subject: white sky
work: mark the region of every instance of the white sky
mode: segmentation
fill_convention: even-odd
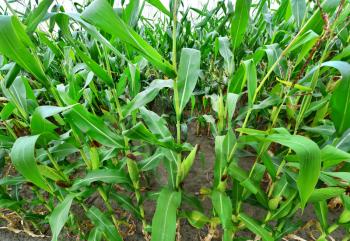
[[[186,9],[189,6],[193,7],[200,8],[209,1],[208,8],[210,9],[216,5],[219,0],[183,0],[183,3]],[[55,0],[54,2],[62,4],[65,7],[66,11],[74,11],[73,3],[76,2],[80,3],[84,3],[86,1],[84,0]],[[18,0],[12,3],[11,4],[12,8],[21,11],[24,7],[22,6],[27,4],[30,0]],[[149,17],[147,16],[152,16],[155,12],[155,8],[147,3],[146,3],[143,15]],[[165,7],[169,9],[169,1],[171,0],[160,0],[164,5]],[[121,6],[121,0],[116,0],[115,2],[116,6],[115,7]],[[0,0],[0,6],[4,6],[6,0]],[[129,2],[130,1],[126,0],[125,3]],[[30,1],[34,2],[33,0]]]

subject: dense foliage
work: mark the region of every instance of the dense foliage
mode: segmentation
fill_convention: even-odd
[[[181,240],[181,226],[187,223],[201,231],[203,240],[209,241],[218,236],[223,240],[277,240],[298,238],[295,233],[307,224],[299,219],[307,209],[312,209],[317,220],[315,240],[331,240],[334,232],[341,230],[343,240],[350,240],[350,198],[347,191],[350,181],[350,16],[350,0],[250,0],[220,1],[211,9],[184,8],[180,0],[170,0],[170,6],[165,6],[158,0],[122,2],[122,8],[113,8],[115,0],[94,0],[82,5],[75,3],[75,12],[69,12],[52,0],[42,0],[37,4],[24,5],[22,9],[14,9],[8,0],[0,9],[0,219],[6,220],[10,229],[20,229],[32,235],[44,233],[54,240],[67,240],[67,234],[82,240],[122,240],[128,238],[128,229],[136,223],[137,231],[145,240],[160,241]],[[198,133],[207,131],[215,146],[215,160],[206,184],[196,190],[188,190],[184,184],[191,176],[194,163],[207,161],[198,143],[190,143],[187,138],[190,128],[197,128]],[[157,17],[150,19],[142,15],[146,3],[158,10]],[[146,202],[154,203],[156,207],[151,217],[147,217]],[[245,205],[256,208],[261,215],[248,215]],[[335,207],[340,209],[334,221],[327,216]],[[167,181],[158,181],[165,175]]]

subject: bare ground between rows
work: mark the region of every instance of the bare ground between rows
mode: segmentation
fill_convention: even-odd
[[[199,143],[200,147],[200,152],[196,159],[194,164],[184,184],[183,188],[189,193],[198,194],[201,188],[205,187],[210,188],[212,185],[215,155],[214,144],[214,140],[206,135],[206,131],[202,130],[202,134],[197,135],[195,125],[191,124],[188,129],[188,142],[194,145]],[[199,230],[192,227],[186,220],[181,220],[181,241],[189,241],[200,240],[206,236],[207,232],[206,228]],[[35,238],[23,233],[16,234],[7,230],[0,229],[0,241],[29,241],[50,240],[50,237],[42,238]],[[134,230],[131,231],[130,234],[125,236],[125,241],[136,241],[143,240],[143,236],[141,230],[141,224],[135,220],[129,219],[130,222],[134,222]],[[317,220],[311,204],[304,209],[304,214],[298,213],[296,220],[301,220],[306,223],[307,222],[312,223],[312,220]],[[245,213],[255,218],[261,218],[265,216],[265,211],[252,205],[246,204],[243,207]],[[166,182],[166,173],[161,166],[155,175],[156,179],[152,182],[152,189],[156,190]],[[155,211],[156,201],[145,201],[145,213],[149,224]],[[307,240],[313,240],[312,235],[316,236],[319,235],[313,231],[312,227],[298,232],[298,236],[302,237]],[[240,166],[248,170],[250,169],[253,163],[254,158],[244,158],[240,160]],[[210,200],[203,200],[203,206],[206,213],[210,215],[212,208]],[[344,235],[344,230],[340,229],[331,234],[335,240],[341,240]],[[238,237],[246,237],[254,239],[255,235],[249,232],[245,231],[236,233]],[[85,220],[82,210],[77,206],[73,206],[72,211]],[[93,202],[94,205],[104,210],[103,202],[96,196]],[[336,220],[340,212],[332,211],[329,216],[330,222]],[[64,237],[60,240],[77,240],[77,237],[68,236],[66,230],[62,232]],[[218,237],[213,239],[213,241],[221,240],[220,233],[218,233]]]

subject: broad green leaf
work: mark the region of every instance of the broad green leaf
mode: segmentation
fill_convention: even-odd
[[[59,234],[68,219],[69,211],[73,200],[73,196],[72,195],[68,195],[63,201],[56,206],[50,216],[49,221],[50,226],[52,233],[52,241],[57,241],[59,236]]]
[[[155,7],[163,13],[168,16],[171,17],[171,15],[169,11],[170,10],[167,10],[165,6],[164,6],[160,0],[145,0],[149,3]]]
[[[12,137],[3,135],[0,135],[0,148],[11,148],[13,144],[14,140]]]
[[[44,165],[38,165],[38,167],[40,174],[44,177],[52,180],[56,182],[56,181],[65,180],[65,178],[64,177],[60,175],[60,173],[56,170],[48,166]]]
[[[8,209],[12,210],[17,211],[20,206],[21,206],[21,202],[13,200],[2,198],[0,198],[0,208],[4,209]]]
[[[142,140],[150,144],[167,148],[175,151],[181,149],[181,146],[177,145],[172,138],[167,137],[162,139],[158,139],[150,130],[149,131],[143,123],[139,122],[133,127],[123,132],[123,135],[133,140]]]
[[[250,177],[249,178],[249,173],[237,165],[237,163],[233,162],[229,165],[228,171],[229,175],[233,177],[234,179],[238,181],[238,184],[245,188],[248,191],[256,196],[258,202],[265,207],[269,206],[268,205],[267,196],[266,194],[261,188],[258,181],[254,180],[254,176]],[[246,199],[250,195],[249,193],[242,199]]]
[[[141,108],[140,111],[143,119],[152,133],[158,138],[163,139],[173,139],[172,135],[168,128],[167,129],[167,124],[165,120],[157,115],[157,114],[144,108]],[[176,182],[177,170],[178,160],[175,152],[171,150],[164,148],[159,148],[155,155],[157,154],[159,149],[159,155],[165,156],[165,166],[167,170],[170,185],[174,188],[176,187]]]
[[[227,112],[227,118],[228,120],[232,120],[234,113],[236,108],[237,102],[240,96],[236,94],[232,93],[228,93],[227,96],[226,104]]]
[[[176,216],[177,210],[180,205],[181,201],[181,193],[177,192],[164,188],[160,193],[158,198],[156,210],[154,216],[152,220],[152,241],[174,241],[176,232],[176,223],[177,219]]]
[[[125,17],[125,22],[132,27],[133,27],[136,25],[139,15],[139,11],[143,11],[142,10],[140,7],[140,0],[133,0],[135,1],[130,1],[128,5],[126,7],[123,12],[123,16]]]
[[[243,63],[245,71],[245,78],[247,79],[248,95],[248,106],[251,107],[253,106],[254,102],[254,96],[257,86],[257,76],[255,64],[253,60],[254,59],[248,59],[250,60],[243,61]]]
[[[87,175],[83,178],[78,179],[80,180],[75,181],[72,187],[72,190],[75,190],[79,188],[84,186],[88,186],[93,182],[99,181],[102,182],[112,184],[125,184],[130,183],[130,180],[124,171],[115,169],[98,169],[100,170],[95,170],[89,171]]]
[[[219,37],[219,49],[220,55],[224,58],[226,69],[228,73],[228,74],[232,74],[234,69],[233,54],[230,49],[230,43],[228,38],[226,37]]]
[[[15,61],[19,65],[27,71],[32,74],[40,81],[45,85],[49,87],[49,82],[43,70],[42,65],[37,56],[28,49],[34,47],[34,45],[26,33],[23,26],[15,16],[6,16],[2,15],[0,18],[0,53]]]
[[[223,149],[224,145],[225,136],[216,136],[215,139],[215,157],[214,176],[214,186],[217,187],[221,183],[224,170],[226,166],[227,161],[227,157],[226,157]]]
[[[219,185],[223,180],[222,180],[227,163],[230,161],[230,153],[236,141],[236,139],[232,129],[228,129],[226,136],[216,136],[215,141],[215,154],[214,175],[214,186],[218,187]]]
[[[30,12],[28,16],[25,20],[25,24],[27,25],[26,29],[26,33],[30,35],[34,32],[38,25],[43,19],[47,13],[48,8],[50,7],[53,1],[54,0],[44,0],[39,3],[39,4],[34,10]],[[21,70],[18,64],[15,64],[10,70],[6,76],[6,88],[10,87],[13,82],[20,71]]]
[[[92,229],[89,234],[88,241],[100,241],[102,238],[102,233],[100,229],[96,227]]]
[[[81,18],[88,22],[89,22],[106,32],[118,37],[123,42],[130,45],[142,54],[153,64],[161,70],[166,74],[171,77],[175,77],[175,72],[170,64],[153,48],[144,40],[129,26],[119,17],[115,14],[111,5],[105,0],[95,0],[85,9],[81,15]]]
[[[90,69],[93,72],[103,81],[109,86],[112,87],[114,83],[114,82],[111,76],[101,67],[100,67],[98,63],[97,63],[89,56],[83,51],[79,49],[79,46],[75,46],[75,50],[77,54]]]
[[[121,241],[123,240],[117,229],[110,220],[110,219],[106,217],[104,213],[103,213],[97,208],[93,206],[88,210],[86,214],[95,226],[96,227],[104,232],[108,241],[109,240]]]
[[[73,124],[79,128],[82,132],[87,134],[88,136],[104,145],[115,148],[123,148],[123,139],[114,132],[111,131],[103,121],[103,120],[96,116],[90,113],[80,105],[75,105],[74,107],[63,113],[67,121],[68,122]]]
[[[340,163],[344,161],[349,161],[350,159],[350,154],[339,149],[333,146],[329,145],[326,145],[321,151],[321,158],[323,165],[323,167],[324,169],[335,166]]]
[[[279,45],[280,44],[275,43],[273,44],[264,46],[266,47],[262,50],[264,50],[267,56],[268,62],[268,68],[270,69],[277,61],[282,53],[282,51]],[[287,62],[286,58],[282,57],[282,58],[274,69],[274,71],[280,78],[284,78],[285,75],[287,71]]]
[[[231,38],[232,42],[233,50],[237,49],[241,44],[242,42],[248,26],[249,20],[250,7],[251,5],[251,0],[237,0],[236,3],[234,15],[232,19],[231,26]]]
[[[239,217],[243,222],[249,230],[258,235],[261,236],[262,240],[267,241],[272,241],[274,240],[271,234],[265,229],[254,219],[243,213],[241,213],[240,212]]]
[[[337,132],[339,136],[343,134],[350,126],[350,122],[346,120],[350,119],[350,94],[348,94],[350,89],[350,64],[344,61],[329,61],[323,63],[319,66],[314,67],[304,78],[299,81],[302,83],[309,81],[314,72],[318,70],[319,67],[327,67],[334,68],[338,70],[342,76],[342,78],[337,85],[331,97],[330,103],[331,111],[331,118],[336,128]]]
[[[15,142],[12,148],[10,155],[13,164],[18,172],[22,175],[29,181],[41,188],[49,192],[51,191],[46,181],[42,176],[39,171],[35,158],[35,145],[40,135],[36,135],[34,136],[27,136],[18,138]]]
[[[7,120],[13,112],[14,111],[16,107],[13,103],[10,102],[4,105],[2,110],[0,112],[0,119],[3,121]]]
[[[151,83],[145,90],[139,93],[127,104],[122,107],[122,111],[123,115],[124,118],[131,114],[133,111],[145,106],[148,103],[154,100],[154,99],[158,94],[161,89],[166,88],[172,88],[173,84],[173,80],[155,80],[151,82]]]
[[[319,8],[317,7],[313,13],[313,14],[303,26],[301,34],[302,34],[311,29],[312,30],[318,34],[321,34],[324,26],[324,22]],[[324,12],[329,15],[329,16],[333,14],[339,5],[340,4],[340,0],[326,0],[321,2],[321,5]]]
[[[233,227],[232,220],[232,204],[229,198],[226,194],[216,190],[215,189],[212,193],[211,197],[213,206],[216,212],[220,218],[221,222],[223,228],[225,233],[223,241],[224,240],[229,240],[231,239],[230,235],[232,227]]]
[[[297,135],[281,134],[275,134],[268,136],[268,140],[275,142],[288,147],[295,151],[298,157],[300,164],[300,168],[298,177],[297,182],[301,203],[302,208],[304,208],[316,185],[319,177],[321,166],[321,153],[319,148],[317,144],[311,140],[305,137]]]
[[[12,84],[14,80],[15,80],[21,69],[19,65],[18,64],[14,64],[14,65],[8,72],[5,77],[5,84],[6,88],[9,88]]]
[[[27,180],[24,177],[20,176],[12,177],[8,176],[6,177],[5,177],[1,179],[0,180],[0,185],[18,185],[23,183]]]
[[[165,120],[159,116],[154,112],[142,107],[141,109],[140,107],[140,111],[142,118],[143,119],[150,130],[151,132],[159,138],[165,138],[172,137],[172,135],[168,128],[167,129],[167,124]]]
[[[191,96],[195,88],[199,74],[200,70],[200,53],[198,50],[186,48],[182,48],[180,61],[178,69],[178,77],[176,82],[177,88],[179,95],[179,112],[181,113],[190,99]]]
[[[157,167],[162,159],[165,158],[164,155],[164,154],[160,148],[159,148],[153,155],[138,162],[139,169],[142,171],[145,171],[152,170]]]
[[[37,107],[32,115],[31,123],[30,125],[32,133],[33,134],[40,134],[46,132],[54,132],[54,131],[57,127],[56,125],[45,119],[47,118],[58,114],[64,111],[68,110],[73,107],[71,106],[64,107],[48,106],[41,106]]]
[[[139,210],[137,206],[136,208],[135,205],[133,203],[132,199],[125,195],[121,193],[118,193],[112,192],[111,195],[112,198],[116,200],[116,201],[121,207],[130,212],[136,217],[139,218],[141,218],[141,215]]]
[[[298,27],[300,28],[306,11],[306,4],[305,0],[291,0],[292,7],[292,11]]]
[[[339,196],[343,193],[344,193],[344,189],[343,188],[335,187],[325,187],[327,188],[316,189],[314,190],[309,199],[309,202],[316,202],[323,201]]]
[[[317,217],[320,223],[322,228],[325,231],[327,229],[328,225],[328,209],[327,202],[323,200],[324,201],[318,201],[318,202],[313,204],[315,211]]]
[[[194,227],[200,229],[204,227],[204,225],[210,222],[210,219],[201,212],[195,210],[195,211],[186,212],[186,216],[189,223]]]
[[[6,88],[3,81],[1,83],[1,88],[3,93],[17,109],[21,114],[24,118],[26,118],[28,114],[28,108],[27,97],[26,88],[23,80],[22,77],[16,77],[12,85],[8,88]]]
[[[350,126],[350,120],[349,122],[350,116],[350,64],[345,62],[338,62],[333,61],[327,63],[329,64],[324,63],[323,66],[330,66],[338,69],[342,76],[342,78],[333,93],[330,101],[331,111],[331,116],[337,130],[338,135],[340,135],[346,131]]]
[[[198,145],[196,145],[189,154],[183,161],[180,166],[180,176],[178,182],[178,184],[184,180],[188,174],[192,166],[195,159],[196,153],[197,153]]]

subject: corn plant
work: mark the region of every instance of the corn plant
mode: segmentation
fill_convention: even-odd
[[[350,44],[350,0],[252,0],[217,1],[211,10],[206,3],[202,8],[185,7],[182,0],[171,0],[168,7],[158,0],[131,1],[97,0],[74,4],[73,12],[51,0],[43,0],[38,3],[30,2],[17,10],[10,0],[0,6],[0,219],[6,221],[8,229],[25,232],[33,236],[48,236],[53,240],[129,240],[135,236],[137,240],[167,241],[180,240],[345,240],[350,240],[350,198],[348,192],[350,177]],[[199,189],[188,188],[188,182],[197,182],[196,173],[204,173],[198,161],[209,167],[207,183],[198,183]],[[146,4],[157,10],[157,17],[151,19],[143,15]],[[208,150],[201,150],[201,143],[210,143]],[[194,234],[188,235],[182,230],[190,228]],[[305,234],[307,228],[311,228],[311,235]]]

